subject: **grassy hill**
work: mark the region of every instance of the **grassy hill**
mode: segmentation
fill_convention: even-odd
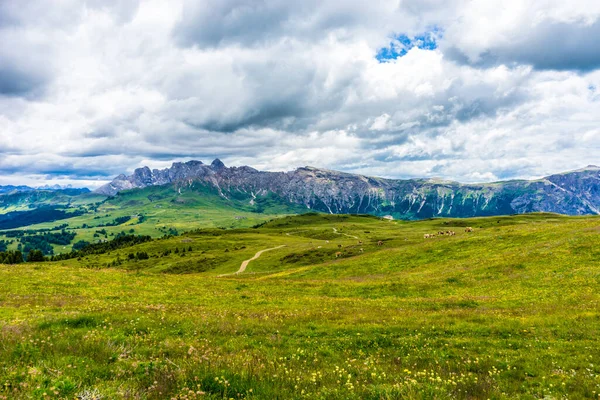
[[[7,236],[6,231],[27,231],[32,235],[41,230],[59,232],[63,229],[75,234],[71,244],[63,245],[52,245],[55,254],[65,253],[71,251],[72,245],[78,241],[95,242],[112,239],[116,235],[122,232],[155,237],[201,228],[237,228],[250,227],[281,215],[293,214],[302,210],[298,207],[288,205],[274,195],[259,198],[252,204],[243,199],[226,198],[208,186],[197,183],[183,189],[177,189],[172,186],[157,186],[120,192],[117,196],[108,199],[94,194],[85,194],[75,198],[71,203],[61,206],[57,204],[49,208],[41,208],[12,210],[12,214],[0,214],[0,240],[9,241],[8,250],[16,250],[20,240]],[[1,226],[6,218],[12,225]],[[35,220],[44,222],[29,224],[25,222]]]
[[[414,222],[389,221],[367,216],[309,214],[275,219],[255,229],[202,229],[180,236],[148,242],[108,253],[60,262],[0,267],[0,398],[91,398],[194,399],[198,398],[297,399],[505,398],[598,398],[600,391],[600,218],[542,214],[458,220],[437,219]],[[263,249],[272,249],[249,263],[245,272],[235,275],[241,263]],[[425,240],[424,235],[455,230],[456,236],[441,235]],[[119,201],[139,201],[126,197]],[[143,252],[149,259],[138,259]]]

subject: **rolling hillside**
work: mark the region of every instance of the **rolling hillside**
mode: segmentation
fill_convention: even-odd
[[[255,229],[209,229],[62,262],[0,266],[0,380],[0,398],[71,398],[220,399],[224,398],[277,399],[526,398],[596,398],[600,392],[599,312],[600,218],[545,214],[469,219],[438,219],[413,222],[392,221],[366,216],[308,214],[275,219]],[[243,273],[236,274],[244,260],[251,260]]]

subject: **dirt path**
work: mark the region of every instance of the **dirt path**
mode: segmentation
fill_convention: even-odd
[[[284,233],[288,236],[293,236],[291,235],[295,234],[307,231],[308,230],[303,230],[299,231],[295,231],[290,233]]]
[[[349,237],[359,240],[357,239],[360,239],[356,236],[343,233],[339,233],[336,228],[332,228],[335,234],[343,235]]]
[[[228,274],[219,275],[219,277],[221,277],[231,275],[236,275],[241,273],[245,271],[247,267],[250,262],[259,258],[264,252],[273,250],[281,248],[287,246],[285,245],[281,245],[276,247],[262,250],[257,252],[251,259],[246,260],[241,263],[240,267],[237,272]]]

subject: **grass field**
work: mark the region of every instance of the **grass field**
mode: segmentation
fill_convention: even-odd
[[[313,215],[278,218],[256,229],[210,229],[67,262],[0,266],[0,399],[100,398],[105,399],[395,399],[410,398],[571,399],[600,398],[600,217],[565,217],[549,214],[530,215],[459,220],[439,219],[416,222],[387,221],[372,217]],[[250,262],[245,273],[235,274],[243,260],[249,259],[258,251],[283,245]],[[454,230],[457,235],[424,239],[423,234]],[[147,252],[149,260],[129,259],[136,252]]]

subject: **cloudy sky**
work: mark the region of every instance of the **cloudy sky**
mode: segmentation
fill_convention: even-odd
[[[221,158],[227,165],[250,165],[258,169],[287,170],[306,165],[386,177],[440,177],[467,182],[536,177],[600,162],[600,2],[596,0],[344,0],[33,0],[0,0],[0,184],[68,183],[93,186],[140,166],[165,167],[177,160]]]

